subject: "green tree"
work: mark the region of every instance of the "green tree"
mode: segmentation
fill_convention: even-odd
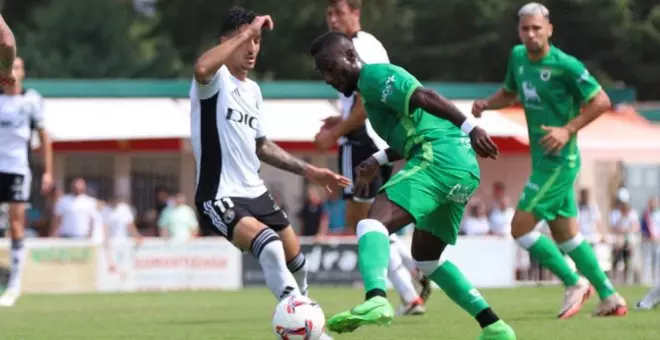
[[[166,38],[157,37],[146,40],[143,36],[147,30],[146,23],[140,21],[130,5],[110,0],[85,1],[71,0],[60,0],[50,2],[34,9],[30,16],[32,25],[23,25],[16,29],[19,53],[25,60],[31,77],[68,78],[125,78],[150,76],[171,77],[179,75],[175,54],[172,48],[168,46]]]

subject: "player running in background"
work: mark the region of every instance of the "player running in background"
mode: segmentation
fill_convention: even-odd
[[[407,164],[382,187],[369,212],[368,218],[360,221],[357,226],[359,270],[363,278],[366,294],[364,303],[350,310],[336,315],[328,320],[328,329],[338,332],[351,332],[363,325],[372,324],[389,325],[393,317],[393,310],[386,297],[386,280],[384,274],[389,262],[390,250],[389,235],[411,223],[416,223],[413,237],[412,254],[418,266],[432,280],[438,284],[452,300],[477,320],[482,328],[482,339],[515,339],[515,333],[511,327],[498,318],[481,295],[453,263],[441,257],[446,245],[455,244],[466,204],[479,185],[480,173],[475,151],[481,156],[495,158],[499,151],[484,130],[478,127],[450,102],[433,91],[423,87],[417,79],[405,70],[392,64],[362,64],[350,39],[342,33],[332,32],[321,35],[313,42],[310,51],[325,82],[344,94],[360,93],[366,112],[375,131],[386,140],[390,148],[377,152],[358,166],[355,191],[365,190],[380,170],[380,166],[401,159],[407,159]]]
[[[485,110],[508,107],[519,95],[526,115],[531,152],[532,172],[521,196],[512,223],[512,235],[520,246],[529,251],[532,256],[561,279],[566,287],[564,301],[557,317],[565,319],[575,315],[590,296],[594,287],[602,301],[593,314],[597,316],[621,316],[627,313],[626,302],[616,291],[600,266],[592,248],[579,232],[574,184],[580,168],[580,157],[577,145],[577,132],[610,108],[610,100],[599,84],[589,73],[581,62],[550,44],[549,40],[553,30],[546,7],[537,3],[530,3],[519,9],[519,36],[524,44],[513,47],[503,88],[488,99],[475,101],[472,111],[477,118]],[[547,220],[557,245],[551,239],[534,229],[540,220]],[[569,255],[575,263],[577,268],[587,279],[582,278],[568,266],[561,251]]]
[[[40,139],[44,170],[42,177],[41,190],[44,195],[51,190],[53,162],[51,141],[44,127],[43,107],[43,99],[37,92],[31,89],[24,89],[22,84],[25,74],[23,59],[16,57],[13,62],[13,67],[11,71],[2,71],[3,76],[2,93],[0,97],[0,203],[9,203],[9,212],[11,247],[11,272],[7,288],[0,298],[0,307],[12,307],[21,294],[21,278],[25,251],[23,242],[24,236],[26,203],[30,200],[32,177],[30,165],[30,160],[32,133],[36,130]]]
[[[320,150],[327,150],[339,141],[340,145],[338,157],[340,173],[350,179],[355,178],[355,167],[380,149],[386,149],[387,145],[373,130],[369,123],[359,94],[353,93],[347,96],[339,92],[342,115],[328,118],[323,129],[315,136],[315,143]],[[430,282],[415,265],[409,249],[395,233],[390,238],[393,250],[390,254],[390,262],[388,266],[388,277],[401,297],[402,303],[398,310],[400,315],[417,315],[425,313],[424,302],[429,296],[432,290]],[[379,63],[390,63],[387,52],[381,43],[372,35],[361,30],[360,17],[362,0],[329,0],[326,12],[326,20],[330,29],[344,34],[351,38],[361,64]],[[346,224],[350,231],[355,232],[357,223],[366,217],[379,188],[390,178],[393,170],[391,164],[383,165],[365,192],[356,194],[352,185],[344,189],[343,198],[346,202]],[[412,280],[411,273],[415,275],[419,292]]]
[[[256,16],[253,12],[240,8],[232,8],[222,26],[221,43],[200,56],[196,63],[190,94],[191,102],[191,142],[196,165],[196,186],[195,203],[201,218],[201,227],[227,238],[241,250],[250,251],[260,263],[268,287],[278,300],[291,295],[307,294],[307,265],[296,235],[286,215],[275,202],[267,190],[259,174],[261,162],[304,177],[312,182],[327,187],[349,185],[349,180],[327,169],[317,168],[294,157],[266,138],[261,123],[263,99],[258,85],[246,77],[254,67],[260,46],[262,30],[273,28],[273,22],[269,16]]]

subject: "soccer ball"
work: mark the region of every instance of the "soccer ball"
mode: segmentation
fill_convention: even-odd
[[[324,332],[325,320],[325,316],[323,311],[317,303],[304,296],[290,296],[279,302],[274,311],[272,322],[273,329],[278,340],[318,340]]]

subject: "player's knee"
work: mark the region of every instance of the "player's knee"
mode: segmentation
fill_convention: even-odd
[[[275,254],[270,254],[276,252],[279,254],[284,252],[281,241],[277,233],[272,230],[268,228],[264,228],[255,236],[251,242],[250,246],[250,250],[254,257],[258,259],[264,256],[273,255]]]
[[[417,266],[424,274],[424,275],[428,277],[432,275],[437,269],[438,268],[443,265],[446,260],[442,255],[440,258],[433,260],[419,260],[415,257],[415,262]]]
[[[513,238],[517,239],[533,231],[537,223],[537,221],[533,214],[521,210],[517,210],[514,215],[513,219],[511,223],[511,234]]]
[[[381,222],[375,219],[362,219],[357,225],[356,235],[358,239],[364,235],[371,232],[376,232],[381,233],[389,237],[389,233],[387,229]]]
[[[308,266],[305,255],[304,255],[302,251],[300,251],[292,260],[287,262],[287,267],[291,273],[307,273],[308,271]]]

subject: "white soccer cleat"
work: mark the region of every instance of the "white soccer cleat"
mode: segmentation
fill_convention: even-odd
[[[319,340],[333,340],[333,338],[325,332],[323,332],[319,338]]]
[[[7,289],[0,297],[0,307],[13,307],[20,296],[21,295],[19,291],[14,289]]]
[[[570,287],[566,287],[566,289],[562,308],[558,314],[558,319],[567,319],[577,314],[585,303],[594,293],[593,287],[591,285],[586,279],[581,277],[576,285]]]
[[[658,304],[656,303],[650,302],[645,298],[636,303],[635,308],[635,309],[640,310],[651,310]]]
[[[616,293],[602,301],[593,313],[594,316],[599,316],[603,317],[612,316],[616,316],[621,317],[627,315],[628,308],[625,299]]]
[[[396,314],[400,316],[421,315],[425,314],[426,310],[422,299],[418,298],[417,300],[411,303],[401,303],[397,309]]]

